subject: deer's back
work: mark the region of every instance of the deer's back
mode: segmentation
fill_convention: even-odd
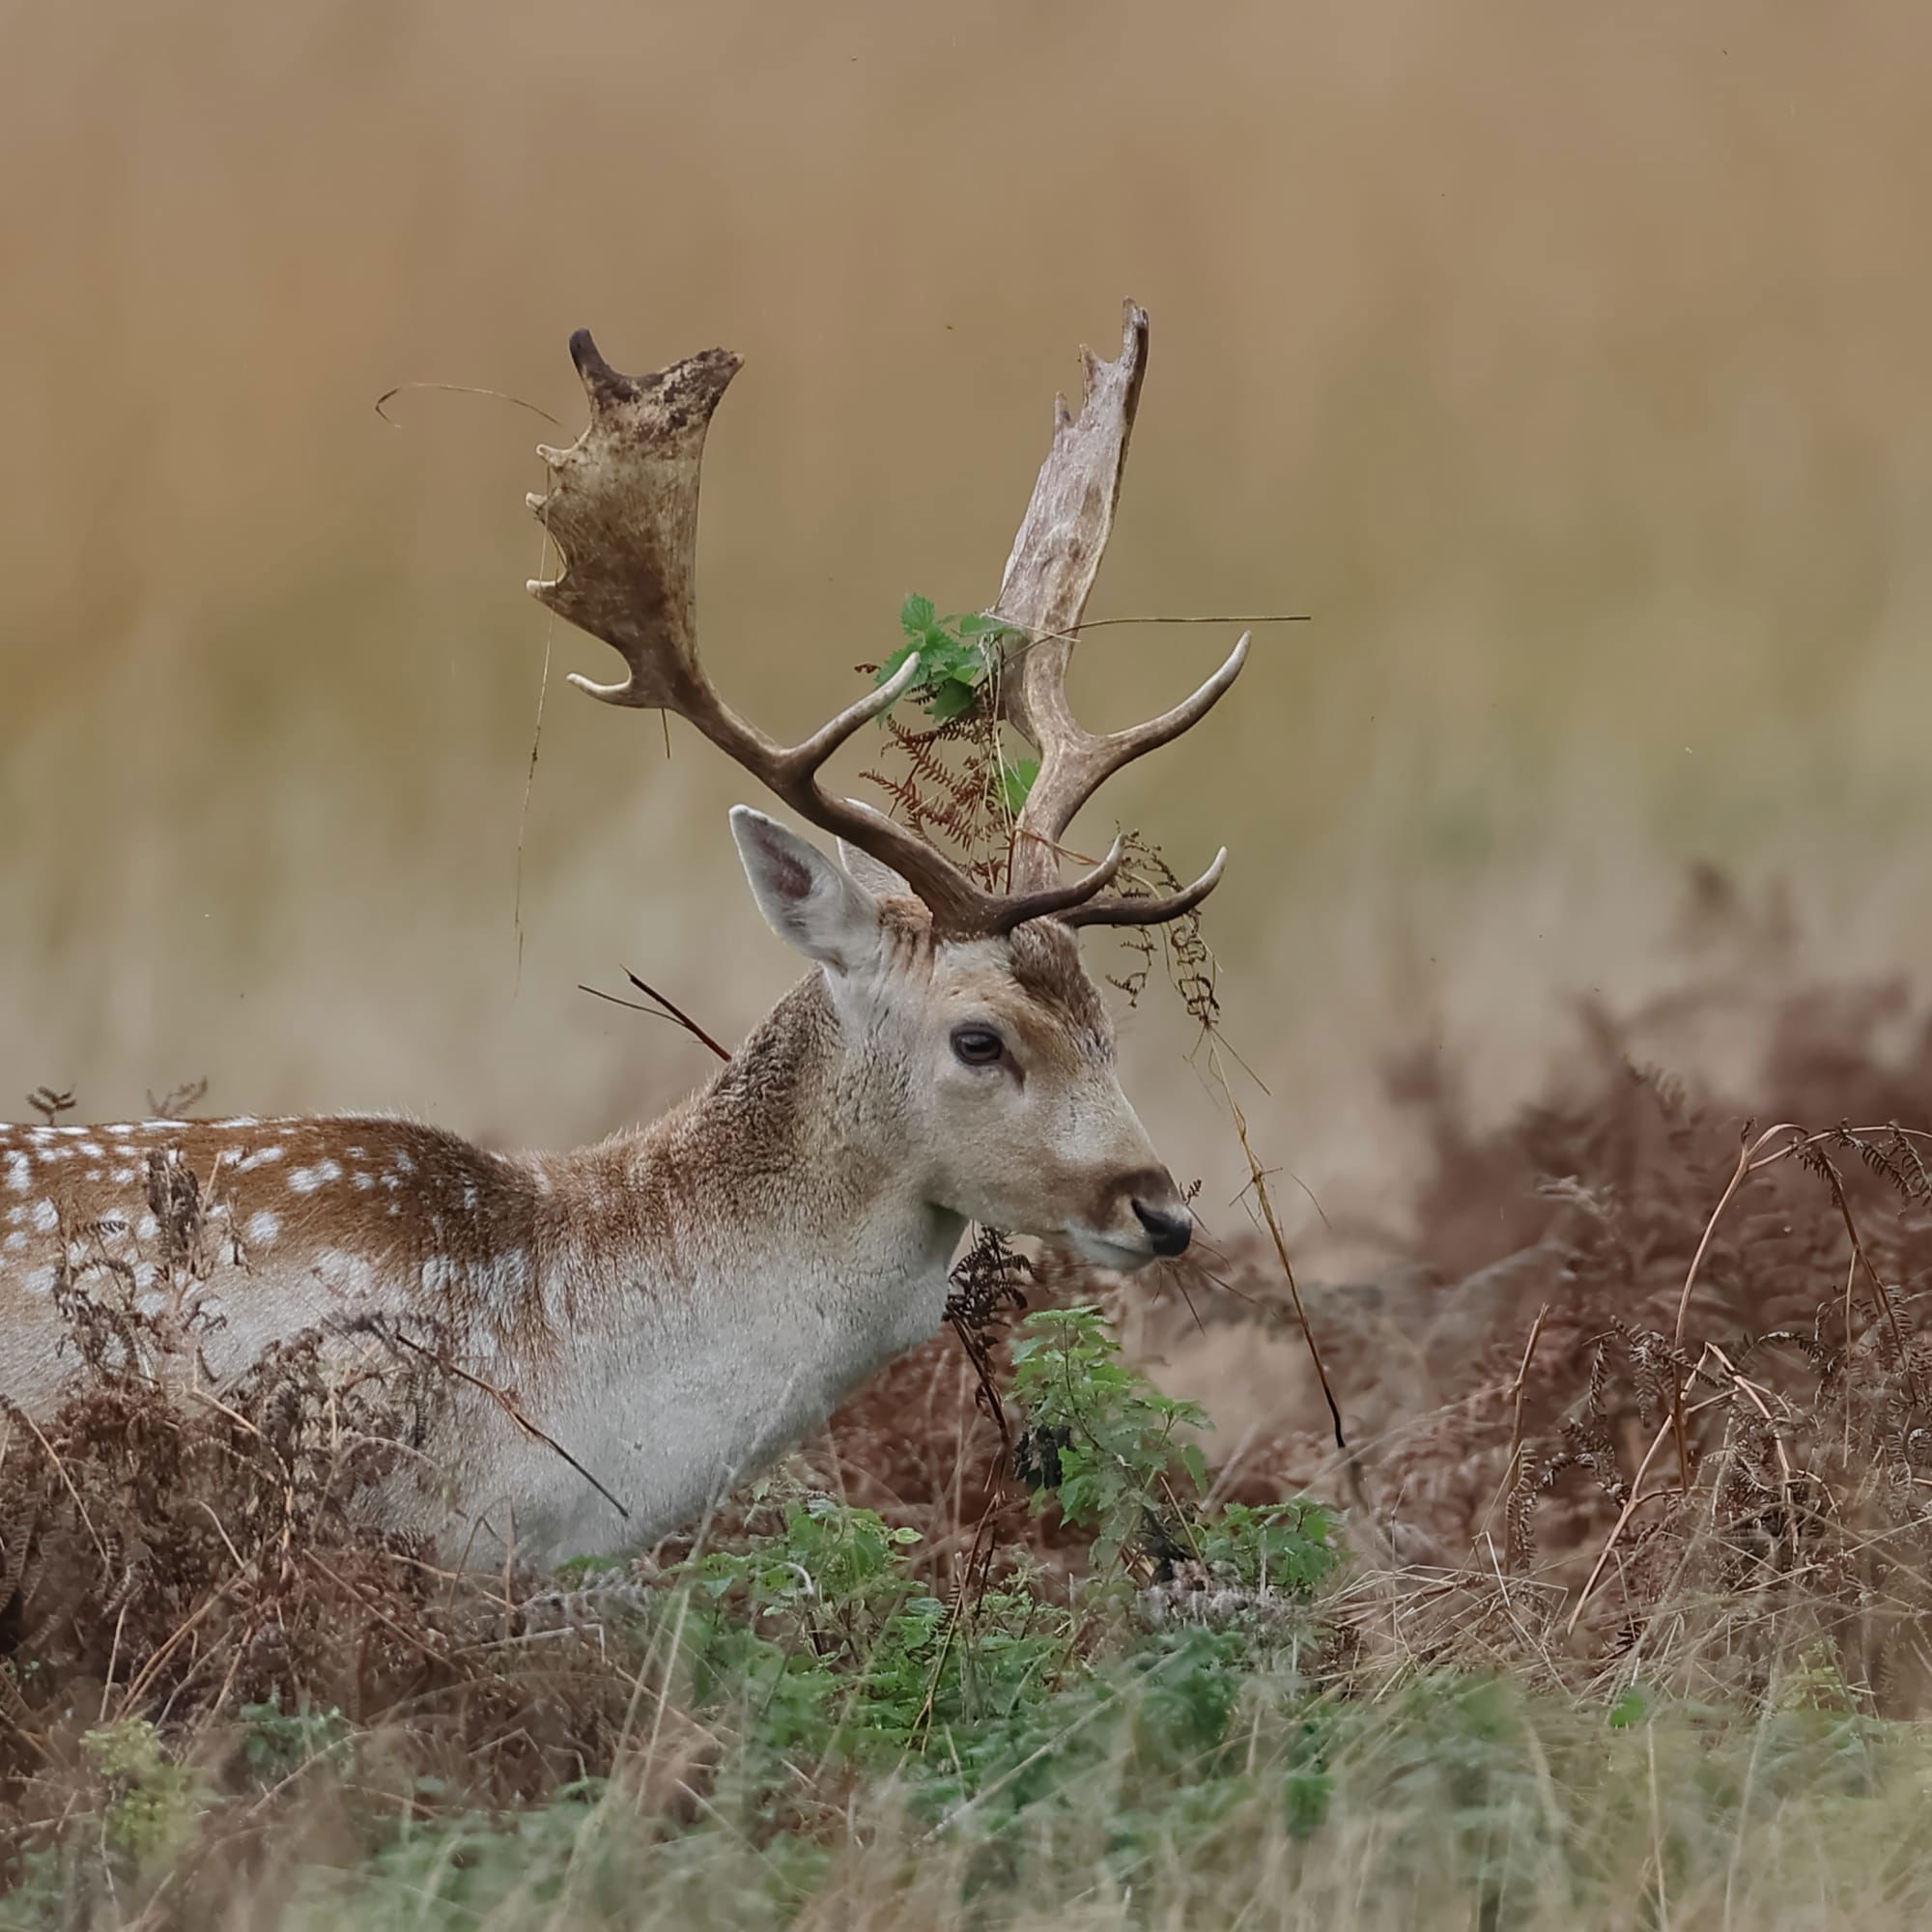
[[[75,1299],[120,1308],[156,1332],[178,1334],[222,1377],[246,1368],[268,1344],[313,1326],[339,1331],[405,1320],[422,1345],[493,1354],[508,1346],[542,1355],[547,1322],[538,1259],[542,1182],[536,1170],[418,1122],[390,1119],[242,1120],[208,1122],[146,1122],[82,1127],[0,1125],[0,1392],[32,1410],[49,1404],[75,1364],[61,1346]]]

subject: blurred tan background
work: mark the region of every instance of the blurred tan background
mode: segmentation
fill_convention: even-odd
[[[1247,1098],[1264,1151],[1326,1202],[1387,1184],[1402,1156],[1379,1094],[1385,1053],[1417,1040],[1455,1052],[1500,1106],[1545,1065],[1577,987],[1632,997],[1676,971],[1665,944],[1687,860],[1786,878],[1813,945],[1859,970],[1911,961],[1932,925],[1919,833],[1932,794],[1932,281],[1924,220],[1932,18],[1896,5],[1548,7],[1359,0],[1248,7],[813,5],[114,0],[95,9],[0,7],[0,393],[5,753],[0,790],[0,1113],[41,1080],[74,1086],[96,1118],[202,1073],[224,1109],[397,1108],[518,1142],[591,1136],[648,1113],[708,1070],[699,1049],[573,990],[633,966],[734,1038],[793,975],[741,888],[722,812],[746,787],[689,734],[580,699],[560,673],[609,665],[529,603],[538,418],[485,397],[379,392],[411,380],[489,385],[582,421],[564,338],[582,323],[624,368],[724,341],[748,357],[709,444],[701,625],[720,683],[775,731],[802,732],[858,689],[850,666],[889,650],[903,592],[968,609],[990,597],[1079,340],[1112,351],[1123,294],[1152,311],[1151,375],[1098,614],[1305,610],[1314,623],[1269,630],[1228,709],[1109,800],[1193,870],[1224,838],[1235,857],[1212,915],[1231,1039],[1268,1086]],[[1158,1005],[1130,1024],[1132,1077],[1160,1142],[1225,1228],[1240,1161],[1185,1055],[1186,1023]],[[1116,628],[1089,644],[1081,698],[1108,723],[1172,700],[1222,657],[1231,632]],[[554,658],[526,827],[522,806],[547,647]]]

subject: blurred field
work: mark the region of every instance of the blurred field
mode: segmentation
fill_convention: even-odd
[[[1308,611],[1314,624],[1268,631],[1236,705],[1121,796],[1187,868],[1225,838],[1235,857],[1210,930],[1228,969],[1228,1031],[1272,1092],[1253,1108],[1268,1151],[1326,1197],[1390,1158],[1378,1082],[1383,1050],[1421,1037],[1474,1059],[1481,1101],[1499,1107],[1542,1066],[1571,987],[1650,988],[1686,859],[1789,878],[1807,928],[1852,969],[1911,960],[1932,924],[1918,832],[1932,800],[1922,724],[1932,701],[1932,276],[1922,242],[1931,21],[1893,6],[1547,9],[1518,6],[776,8],[187,3],[7,11],[0,157],[6,755],[0,770],[0,1094],[71,1083],[98,1116],[204,1072],[219,1104],[262,1110],[391,1106],[519,1141],[589,1135],[649,1111],[705,1071],[696,1049],[572,990],[630,963],[734,1037],[791,973],[738,884],[722,810],[744,787],[692,742],[551,688],[514,918],[522,802],[544,665],[601,668],[521,594],[537,566],[535,416],[483,398],[406,393],[384,425],[373,398],[407,380],[491,385],[579,421],[563,339],[581,323],[626,367],[724,340],[749,358],[710,443],[703,628],[722,683],[778,730],[815,723],[886,646],[905,589],[967,608],[989,597],[1078,340],[1111,343],[1122,294],[1153,313],[1152,375],[1099,612]],[[1173,1073],[1183,1023],[1153,1014],[1131,1048],[1164,1150],[1224,1198],[1240,1170],[1208,1097]],[[1152,708],[1220,658],[1220,632],[1101,632],[1086,674],[1095,711]]]

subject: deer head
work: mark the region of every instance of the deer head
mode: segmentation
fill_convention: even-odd
[[[1080,618],[1109,534],[1146,360],[1148,318],[1129,303],[1121,356],[1105,363],[1086,353],[1088,390],[1077,416],[1059,401],[1054,438],[1013,547],[994,613],[1006,624],[996,690],[1003,719],[1039,753],[1039,772],[1012,829],[1007,892],[995,894],[908,828],[821,783],[830,755],[904,695],[919,673],[916,658],[797,746],[781,746],[724,703],[697,659],[694,586],[699,464],[710,419],[740,361],[715,349],[639,378],[611,370],[583,330],[569,345],[590,403],[590,426],[570,449],[541,449],[554,484],[528,501],[564,554],[559,577],[528,586],[544,605],[616,649],[628,668],[621,682],[571,681],[607,703],[675,711],[799,817],[839,841],[836,858],[747,805],[733,809],[730,825],[756,901],[775,931],[818,966],[846,1056],[839,1105],[878,1113],[894,1158],[934,1209],[1012,1232],[1069,1240],[1090,1258],[1124,1269],[1187,1247],[1192,1218],[1118,1082],[1109,1016],[1076,952],[1080,925],[1163,923],[1192,912],[1220,879],[1225,850],[1191,887],[1160,897],[1109,895],[1123,864],[1119,838],[1098,864],[1063,883],[1062,843],[1075,815],[1112,771],[1185,731],[1208,711],[1240,672],[1248,638],[1191,697],[1157,719],[1114,733],[1092,733],[1071,716],[1065,689]]]

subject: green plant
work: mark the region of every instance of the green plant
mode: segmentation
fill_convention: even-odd
[[[810,1494],[785,1507],[782,1531],[753,1539],[743,1549],[708,1551],[685,1567],[702,1591],[714,1600],[731,1596],[740,1603],[752,1627],[763,1630],[779,1619],[790,1625],[795,1634],[824,1650],[826,1640],[836,1641],[855,1656],[873,1638],[888,1616],[901,1610],[909,1585],[896,1558],[922,1540],[917,1530],[888,1525],[872,1511],[847,1507],[823,1494]]]
[[[800,1763],[892,1758],[918,1730],[944,1641],[945,1609],[914,1577],[906,1560],[920,1534],[821,1494],[808,1494],[784,1507],[782,1528],[735,1549],[710,1551],[681,1567],[687,1594],[674,1612],[691,1663],[693,1695],[706,1708],[731,1711],[739,1727],[739,1749],[722,1780],[740,1814],[770,1815],[776,1799],[795,1785]]]
[[[1120,1345],[1095,1305],[1037,1311],[1026,1319],[1012,1347],[1012,1393],[1027,1424],[1020,1450],[1022,1476],[1033,1485],[1036,1511],[1053,1500],[1068,1525],[1093,1532],[1093,1568],[1102,1577],[1113,1570],[1124,1546],[1136,1539],[1171,1540],[1185,1518],[1182,1493],[1200,1494],[1207,1483],[1206,1463],[1198,1445],[1175,1438],[1178,1429],[1208,1427],[1206,1412],[1196,1404],[1167,1397],[1122,1360]]]
[[[915,593],[903,599],[898,619],[905,640],[877,670],[875,684],[888,682],[915,651],[920,655],[920,668],[909,693],[937,724],[960,720],[975,710],[999,665],[998,644],[1014,631],[999,620],[978,612],[938,616],[932,600]]]
[[[138,1864],[161,1858],[180,1847],[192,1833],[196,1815],[204,1797],[203,1785],[193,1769],[169,1756],[158,1729],[146,1719],[130,1718],[82,1735],[83,1752],[107,1787],[108,1800],[101,1815],[102,1837],[106,1847]]]
[[[937,727],[960,724],[982,712],[1001,665],[1000,645],[1018,633],[1012,627],[979,611],[938,616],[932,600],[915,592],[903,600],[898,618],[905,641],[879,667],[874,683],[888,682],[916,651],[921,665],[908,694]],[[1037,756],[1000,756],[999,786],[1009,812],[1018,813],[1040,768]]]
[[[1259,1506],[1231,1503],[1202,1515],[1194,1527],[1201,1560],[1213,1572],[1227,1575],[1251,1588],[1307,1597],[1332,1574],[1340,1560],[1339,1531],[1334,1511],[1308,1498]]]
[[[254,1776],[269,1784],[292,1775],[310,1760],[332,1748],[350,1733],[342,1713],[333,1707],[318,1712],[298,1703],[297,1710],[285,1712],[279,1699],[242,1705],[237,1714],[246,1764]]]
[[[214,1793],[197,1770],[172,1753],[158,1726],[144,1718],[130,1717],[82,1733],[78,1743],[92,1804],[74,1803],[72,1829],[15,1857],[0,1914],[0,1925],[25,1932],[57,1932],[112,1920],[122,1907],[166,1882],[171,1869],[193,1843]]]

